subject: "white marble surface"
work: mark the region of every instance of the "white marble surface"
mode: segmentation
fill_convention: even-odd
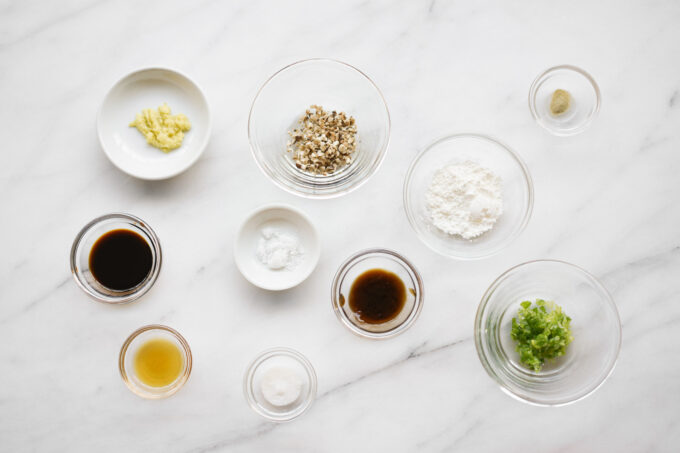
[[[35,1],[0,1],[0,129],[2,138],[0,264],[0,451],[175,451],[179,452],[326,451],[676,451],[680,442],[680,302],[680,133],[680,3],[673,1],[499,1],[303,2]],[[581,265],[601,278],[616,300],[623,324],[623,347],[617,367],[605,385],[584,401],[562,408],[536,408],[503,395],[479,364],[472,339],[473,319],[480,296],[493,279],[510,266],[534,258],[559,258]],[[249,152],[246,130],[249,105],[261,83],[284,64],[314,56],[334,57],[356,65],[372,77],[385,94],[393,120],[392,140],[382,169],[358,191],[336,200],[309,201],[284,193],[260,174]],[[462,131],[481,131],[503,139],[523,156],[534,175],[536,204],[528,229],[508,249],[491,258],[473,262],[450,261],[426,249],[413,234],[402,209],[401,182],[412,156],[438,136]],[[94,125],[96,111],[110,85],[131,70],[154,65],[176,68],[193,77],[207,92],[214,117],[213,137],[204,155],[188,172],[167,182],[134,180],[113,167],[98,146]],[[340,325],[330,307],[329,288],[334,270],[349,253],[370,246],[392,247],[412,259],[424,276],[427,296],[420,320],[402,336],[380,343],[357,338]],[[68,269],[68,252],[76,232],[95,216],[120,209],[147,219],[161,238],[165,259],[159,280],[149,295],[129,306],[111,307],[91,301],[76,287]],[[316,274],[298,288],[278,295],[258,290],[241,278],[232,260],[232,237],[241,219],[256,206],[279,200],[306,210],[319,228],[324,246]],[[319,397],[309,413],[292,423],[274,426],[249,409],[240,389],[244,368],[257,352],[275,345],[294,347],[309,356],[319,375]],[[196,364],[187,386],[164,401],[145,401],[128,392],[117,372],[117,354],[123,341],[137,326],[161,322],[179,329],[191,344]],[[546,67],[568,62],[588,69],[599,83],[604,97],[600,115],[589,131],[571,139],[555,138],[536,126],[528,111],[527,94],[532,79]]]

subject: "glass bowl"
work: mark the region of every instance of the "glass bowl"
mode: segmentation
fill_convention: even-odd
[[[599,87],[593,78],[585,71],[577,67],[569,65],[562,65],[548,69],[537,77],[531,85],[529,95],[529,107],[532,115],[538,124],[553,134],[559,136],[568,136],[577,134],[587,129],[595,118],[600,109],[601,97]],[[559,115],[553,115],[550,110],[550,105],[553,93],[557,89],[563,89],[570,93],[571,104],[567,111]]]
[[[619,353],[621,342],[621,325],[615,304],[608,292],[596,278],[577,266],[562,261],[540,260],[518,265],[505,272],[492,283],[483,296],[476,315],[474,333],[477,352],[485,369],[507,394],[527,403],[546,406],[557,406],[569,404],[584,398],[596,390],[612,372]],[[510,336],[512,318],[516,316],[521,302],[527,300],[533,302],[538,298],[554,302],[563,308],[565,314],[571,318],[571,332],[574,339],[567,348],[566,354],[553,361],[547,361],[541,372],[535,372],[523,366],[515,349],[515,343]]]
[[[308,410],[316,397],[317,385],[317,378],[313,367],[307,358],[295,350],[287,348],[273,348],[260,353],[247,369],[244,378],[244,392],[246,399],[253,410],[268,420],[278,422],[286,422],[298,417]],[[300,393],[293,402],[283,405],[274,405],[269,402],[262,391],[261,384],[269,371],[276,368],[282,368],[296,375],[301,385]]]
[[[378,88],[364,73],[345,63],[329,59],[312,59],[297,62],[283,68],[267,80],[256,96],[251,107],[248,124],[249,141],[257,166],[277,185],[287,191],[301,196],[315,198],[328,198],[341,195],[357,188],[376,172],[381,163],[388,145],[390,130],[390,116],[384,99]],[[288,132],[297,126],[297,121],[311,105],[320,105],[326,110],[342,111],[355,118],[357,127],[357,147],[354,160],[351,164],[328,176],[311,175],[298,169],[286,149],[289,138]]]
[[[122,378],[127,387],[138,396],[148,399],[159,399],[168,397],[176,393],[186,382],[190,375],[192,367],[192,355],[187,341],[175,330],[169,327],[161,325],[148,325],[138,329],[127,338],[121,349],[119,357],[119,370]],[[134,362],[135,355],[139,348],[148,340],[159,338],[168,340],[175,344],[182,354],[183,362],[183,370],[174,382],[164,387],[153,387],[145,384],[135,375]]]
[[[128,303],[137,299],[149,291],[154,284],[160,272],[162,257],[160,243],[155,233],[148,224],[139,218],[129,214],[119,213],[112,213],[96,218],[83,227],[76,237],[71,248],[70,259],[71,271],[76,282],[81,289],[92,298],[100,302],[114,304]],[[121,291],[113,290],[104,286],[95,279],[90,270],[89,263],[89,257],[91,249],[96,241],[104,234],[117,229],[130,230],[140,235],[148,244],[152,253],[152,267],[145,279],[133,288]]]
[[[489,256],[508,246],[521,232],[528,223],[533,207],[533,183],[527,167],[520,157],[508,147],[496,139],[481,134],[465,133],[447,136],[436,141],[416,156],[406,174],[403,192],[404,206],[408,220],[419,238],[431,249],[445,256],[461,259],[477,259]],[[492,171],[502,179],[503,205],[503,212],[492,229],[473,239],[467,239],[441,231],[432,222],[426,202],[426,196],[429,186],[436,171],[447,165],[470,160]]]
[[[414,266],[405,258],[394,251],[383,249],[368,249],[356,253],[343,262],[335,275],[332,285],[331,299],[333,308],[339,320],[352,332],[363,337],[373,339],[384,339],[393,337],[403,332],[411,326],[418,317],[422,308],[424,295],[424,288],[422,278]],[[406,287],[406,301],[402,310],[395,318],[383,323],[377,324],[364,323],[350,308],[348,299],[351,287],[357,277],[366,271],[377,268],[392,272],[400,278]]]

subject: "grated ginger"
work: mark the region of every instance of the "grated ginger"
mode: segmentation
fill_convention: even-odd
[[[136,127],[139,132],[146,138],[147,143],[161,150],[166,153],[178,148],[183,144],[184,132],[191,130],[191,124],[187,117],[183,114],[172,115],[170,107],[164,102],[158,109],[143,109],[141,113],[137,113],[134,121],[129,124],[130,127]]]

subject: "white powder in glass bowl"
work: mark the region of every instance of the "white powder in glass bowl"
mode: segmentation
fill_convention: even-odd
[[[429,186],[426,196],[426,201],[432,222],[439,230],[451,235],[458,235],[466,239],[473,239],[492,229],[503,211],[502,188],[502,182],[500,177],[488,169],[470,160],[458,163],[450,164],[436,171]]]
[[[280,367],[275,367],[266,371],[262,378],[260,385],[262,394],[267,402],[277,407],[288,406],[296,402],[299,398],[302,392],[303,384],[302,380],[296,372],[288,368]]]

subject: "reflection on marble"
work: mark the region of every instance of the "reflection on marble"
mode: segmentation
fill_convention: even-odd
[[[153,1],[7,1],[0,5],[0,75],[2,135],[0,269],[0,451],[298,451],[675,451],[680,440],[677,410],[680,405],[680,303],[680,183],[680,63],[680,3],[672,1],[474,2],[418,1],[373,2]],[[603,387],[584,401],[562,408],[536,408],[505,396],[485,373],[476,356],[471,330],[477,303],[488,284],[507,267],[534,258],[557,258],[579,264],[601,278],[616,300],[623,324],[623,346],[618,366]],[[250,154],[245,127],[250,103],[263,80],[288,62],[315,56],[333,57],[352,63],[372,77],[386,96],[393,124],[390,148],[381,170],[357,191],[336,200],[309,201],[282,192],[259,172]],[[449,260],[426,249],[411,230],[402,209],[401,182],[412,157],[440,135],[473,130],[497,136],[524,156],[537,188],[534,214],[525,232],[505,251],[489,259],[467,262]],[[95,114],[106,92],[117,79],[136,68],[158,65],[176,68],[190,76],[206,90],[215,122],[209,148],[193,168],[172,180],[157,182],[137,181],[114,168],[100,150],[94,127]],[[328,286],[337,267],[351,252],[370,246],[386,246],[407,255],[423,274],[427,293],[421,317],[409,331],[396,338],[379,343],[355,337],[339,324],[331,309]],[[73,237],[88,220],[108,211],[127,211],[148,220],[161,239],[165,260],[157,284],[144,298],[129,306],[111,307],[88,300],[69,275],[68,254]],[[279,294],[260,291],[241,278],[232,260],[232,238],[241,219],[259,204],[286,201],[306,211],[319,228],[324,247],[316,273],[300,287]],[[266,423],[249,409],[242,394],[242,373],[258,351],[274,346],[290,346],[309,356],[319,376],[319,396],[311,410],[293,424]],[[138,326],[160,322],[178,329],[191,344],[195,362],[190,382],[176,395],[164,401],[143,401],[129,392],[119,378],[116,361],[121,342]],[[527,96],[532,79],[546,67],[569,62],[589,70],[602,88],[603,108],[590,130],[572,138],[554,138],[535,124],[528,111]]]

